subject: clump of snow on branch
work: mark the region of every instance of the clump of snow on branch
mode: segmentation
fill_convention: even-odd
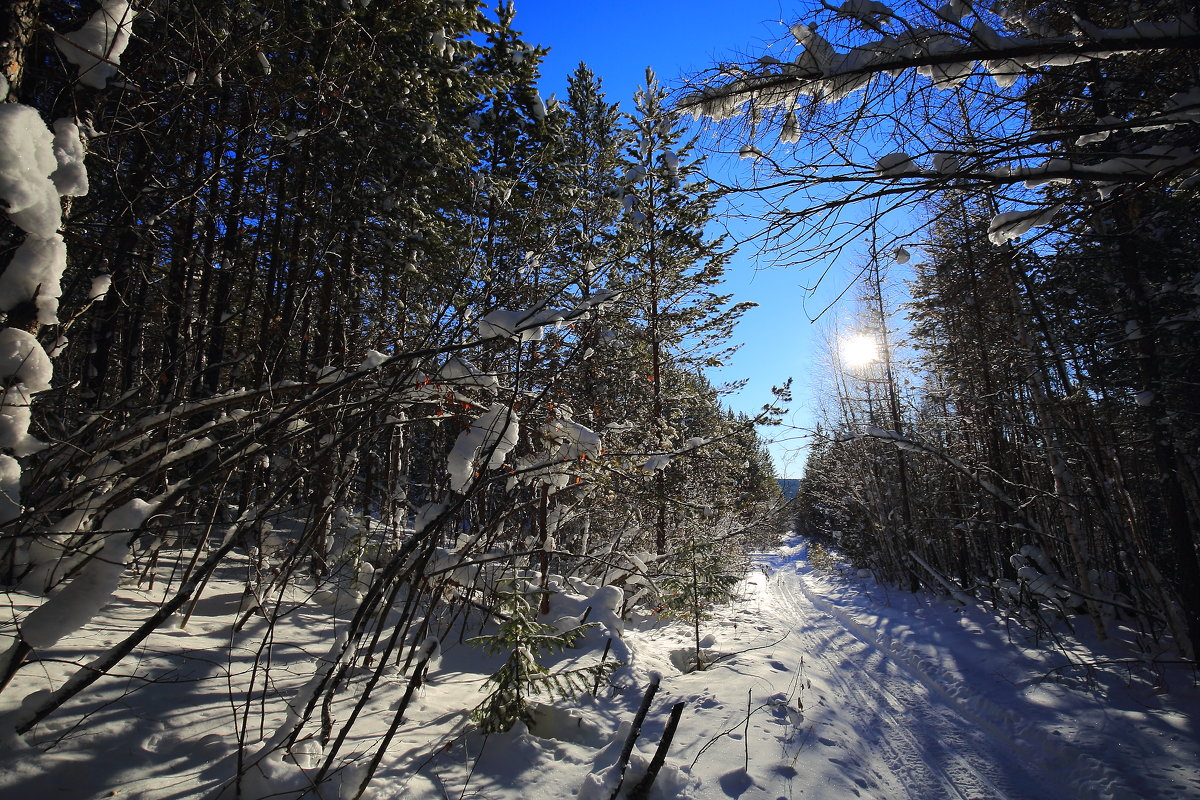
[[[889,177],[896,177],[917,172],[917,168],[911,157],[902,152],[896,152],[884,156],[878,160],[875,169],[877,175]]]
[[[475,473],[476,458],[487,457],[486,469],[498,468],[518,442],[519,432],[519,418],[515,411],[502,403],[495,403],[466,430],[460,433],[448,457],[446,469],[450,479],[450,489],[460,493],[467,487]]]
[[[465,359],[457,358],[450,358],[438,373],[438,379],[443,382],[489,389],[498,388],[499,384],[498,378],[493,374],[485,373],[473,364]]]
[[[6,205],[6,210],[13,223],[29,234],[42,239],[55,236],[62,221],[58,190],[50,177],[59,167],[54,150],[54,136],[34,108],[18,104],[0,105],[0,198]]]
[[[66,245],[58,230],[63,222],[59,195],[81,196],[88,191],[83,142],[77,122],[67,119],[57,120],[53,134],[35,109],[15,103],[0,105],[0,198],[11,221],[25,233],[25,237],[0,276],[0,310],[7,312],[31,302],[36,310],[37,325],[56,325],[62,275],[66,267]],[[11,326],[0,330],[0,446],[10,452],[0,454],[0,520],[9,521],[21,515],[21,467],[18,458],[43,450],[44,444],[29,434],[32,395],[49,390],[53,376],[52,359],[32,332]]]
[[[0,310],[9,311],[25,301],[34,300],[37,308],[37,322],[44,325],[52,325],[58,322],[57,312],[61,293],[61,279],[66,265],[66,248],[62,236],[55,234],[43,239],[31,233],[17,250],[5,271],[0,277]]]
[[[16,459],[9,455],[0,453],[0,523],[8,522],[18,517],[21,512],[20,480],[21,474],[20,466]]]
[[[0,331],[0,383],[4,384],[3,393],[0,397],[0,446],[10,449],[17,456],[29,455],[42,449],[45,445],[29,434],[31,395],[50,389],[53,369],[48,355],[34,336],[24,330],[8,327]]]
[[[802,136],[793,106],[807,98],[822,104],[834,104],[852,94],[866,90],[874,81],[894,79],[906,70],[928,79],[934,88],[951,88],[978,73],[989,75],[1002,90],[1047,68],[1065,67],[1145,50],[1156,41],[1171,43],[1200,32],[1200,24],[1192,14],[1166,20],[1140,21],[1120,29],[1103,29],[1080,18],[1070,31],[1051,30],[1023,16],[1006,21],[1017,30],[1001,32],[968,5],[954,0],[936,11],[941,22],[918,24],[903,19],[890,8],[874,0],[846,0],[839,6],[826,5],[826,9],[872,33],[855,35],[852,46],[841,48],[819,33],[815,24],[796,24],[789,29],[800,51],[791,63],[765,56],[749,67],[724,66],[715,81],[681,100],[681,106],[696,115],[722,120],[751,109],[756,118],[769,108],[783,108],[779,142],[796,143]],[[1004,167],[992,171],[991,176],[1008,184],[1024,178],[1027,189],[1081,180],[1093,183],[1104,200],[1123,184],[1185,177],[1197,171],[1197,153],[1187,147],[1157,146],[1092,164],[1054,157],[1032,166]],[[1144,131],[1200,122],[1200,88],[1174,94],[1162,107],[1133,120],[1097,119],[1098,130],[1077,137],[1080,145],[1107,140],[1112,124],[1130,131]],[[958,174],[962,166],[954,153],[934,153],[931,172],[921,168],[904,152],[893,152],[877,160],[873,176],[882,179],[913,178],[930,179]],[[989,239],[996,244],[1011,242],[1034,228],[1051,224],[1061,207],[1042,207],[999,214],[990,222]],[[758,158],[757,149],[746,144],[740,155]]]
[[[673,459],[673,454],[656,454],[649,457],[642,466],[642,469],[652,472],[664,469],[669,466]]]
[[[602,450],[602,437],[587,427],[571,420],[553,420],[543,428],[543,436],[553,443],[552,457],[563,460],[576,460],[582,458],[597,458]]]
[[[54,368],[49,358],[34,336],[23,330],[10,327],[0,330],[0,378],[10,385],[14,380],[22,383],[30,394],[49,390]]]
[[[89,190],[89,183],[84,161],[86,155],[81,131],[75,119],[63,117],[53,123],[54,134],[53,151],[58,166],[50,176],[59,195],[74,197],[85,196]]]
[[[387,354],[372,349],[368,349],[358,369],[361,371],[376,369],[390,358]]]
[[[111,287],[112,279],[111,275],[107,274],[104,274],[93,277],[89,291],[89,300],[99,300],[104,298]]]
[[[996,215],[991,221],[988,231],[989,240],[995,244],[1000,245],[1020,237],[1033,228],[1049,225],[1062,207],[1060,204],[1048,209],[1037,208],[1032,210],[1007,212]]]
[[[484,338],[509,338],[520,342],[541,341],[544,335],[544,325],[550,320],[537,310],[521,310],[495,309],[482,317],[477,324],[478,333]]]
[[[79,68],[78,80],[82,84],[94,89],[104,89],[109,78],[116,74],[120,59],[129,42],[131,27],[136,14],[128,0],[104,0],[100,9],[93,13],[79,30],[64,34],[57,44],[64,57]]]
[[[877,31],[881,30],[884,23],[894,17],[892,9],[876,0],[845,0],[837,10],[840,15],[854,18],[867,28]]]
[[[1052,561],[1035,545],[1026,545],[1021,547],[1019,552],[1010,557],[1010,562],[1015,569],[1021,585],[1034,595],[1056,603],[1065,602],[1069,605],[1079,605],[1083,600],[1059,573]]]
[[[103,545],[89,560],[76,577],[65,587],[28,615],[19,626],[22,639],[35,650],[50,647],[65,636],[79,629],[91,619],[95,613],[108,603],[117,587],[122,574],[130,543],[137,530],[154,511],[156,505],[135,498],[107,515],[101,524],[101,530],[113,532],[104,537]]]

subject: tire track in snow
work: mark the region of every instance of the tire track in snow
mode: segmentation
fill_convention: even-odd
[[[841,706],[855,717],[855,728],[862,733],[871,732],[863,743],[885,762],[895,781],[912,800],[984,800],[1012,800],[1039,796],[998,788],[1004,781],[1000,775],[987,775],[955,750],[965,749],[964,736],[938,714],[927,697],[913,695],[906,703],[895,695],[910,693],[902,688],[895,692],[888,690],[875,674],[889,663],[882,652],[847,632],[835,617],[798,597],[777,573],[773,588],[780,605],[794,615],[790,622],[801,639],[818,646],[805,648],[826,666],[825,675],[848,702]],[[813,619],[813,610],[820,612],[825,624]],[[901,717],[905,713],[920,717],[919,722]],[[939,735],[922,737],[919,732],[935,731]],[[840,661],[832,653],[842,653]]]
[[[1021,715],[1016,709],[1004,709],[977,695],[965,696],[955,677],[936,663],[923,658],[888,635],[859,622],[811,589],[800,572],[776,571],[771,584],[800,617],[804,609],[794,590],[798,589],[807,605],[835,622],[843,632],[869,650],[875,650],[903,674],[892,683],[903,695],[914,684],[924,687],[932,703],[923,703],[919,696],[911,706],[942,730],[955,734],[959,743],[981,757],[976,763],[987,766],[986,773],[953,752],[954,760],[975,776],[985,797],[1028,797],[1134,800],[1140,796],[1127,787],[1112,768],[1031,724],[1023,724]],[[859,670],[884,697],[903,705],[880,679],[866,670]],[[892,720],[903,729],[907,727],[902,721]],[[1004,788],[1015,780],[1019,785]]]

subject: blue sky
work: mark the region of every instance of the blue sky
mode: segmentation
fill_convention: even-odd
[[[785,35],[796,6],[772,0],[745,0],[735,3],[719,0],[651,0],[640,2],[612,0],[602,3],[586,3],[569,0],[517,0],[514,26],[528,42],[551,48],[542,68],[541,93],[566,96],[566,76],[583,60],[601,77],[608,99],[631,108],[633,92],[644,82],[646,66],[653,66],[666,86],[678,85],[680,76],[701,71],[719,60],[762,51],[767,44]],[[761,304],[745,316],[734,337],[744,345],[728,366],[713,376],[717,382],[748,378],[747,387],[725,401],[734,408],[752,415],[771,399],[770,387],[793,376],[797,399],[787,423],[803,430],[812,427],[810,380],[816,369],[821,324],[808,321],[844,288],[845,280],[835,269],[817,296],[806,298],[803,287],[813,276],[760,263],[754,243],[743,245],[731,265],[726,287],[739,299]],[[800,477],[803,462],[801,430],[768,427],[763,434],[783,440],[770,446],[780,477]]]

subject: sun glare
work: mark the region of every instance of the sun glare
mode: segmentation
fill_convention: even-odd
[[[877,341],[872,337],[864,335],[856,335],[842,341],[840,348],[840,357],[844,366],[850,368],[859,368],[879,360],[879,349]]]

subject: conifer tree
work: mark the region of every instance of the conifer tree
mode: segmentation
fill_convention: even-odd
[[[738,318],[753,304],[729,304],[730,297],[717,292],[731,252],[705,230],[713,217],[717,194],[698,174],[701,166],[680,115],[666,105],[666,92],[648,68],[646,86],[636,93],[632,118],[633,134],[626,148],[622,185],[624,214],[621,233],[626,253],[613,284],[623,290],[623,301],[632,325],[620,333],[628,335],[635,350],[627,373],[633,378],[630,400],[651,452],[666,455],[685,444],[680,434],[681,407],[693,393],[688,381],[680,378],[696,369],[723,364],[729,335]],[[654,477],[653,546],[660,555],[671,547],[668,475],[661,459],[648,462]]]
[[[533,727],[533,698],[538,695],[561,699],[570,699],[591,690],[593,684],[613,671],[619,664],[611,661],[554,671],[540,662],[547,656],[559,654],[573,647],[595,623],[584,623],[559,632],[554,626],[537,621],[536,612],[527,594],[516,589],[499,593],[500,611],[504,616],[496,633],[474,638],[492,653],[506,654],[506,661],[488,680],[490,687],[488,695],[472,715],[483,733],[507,732],[518,719]]]

